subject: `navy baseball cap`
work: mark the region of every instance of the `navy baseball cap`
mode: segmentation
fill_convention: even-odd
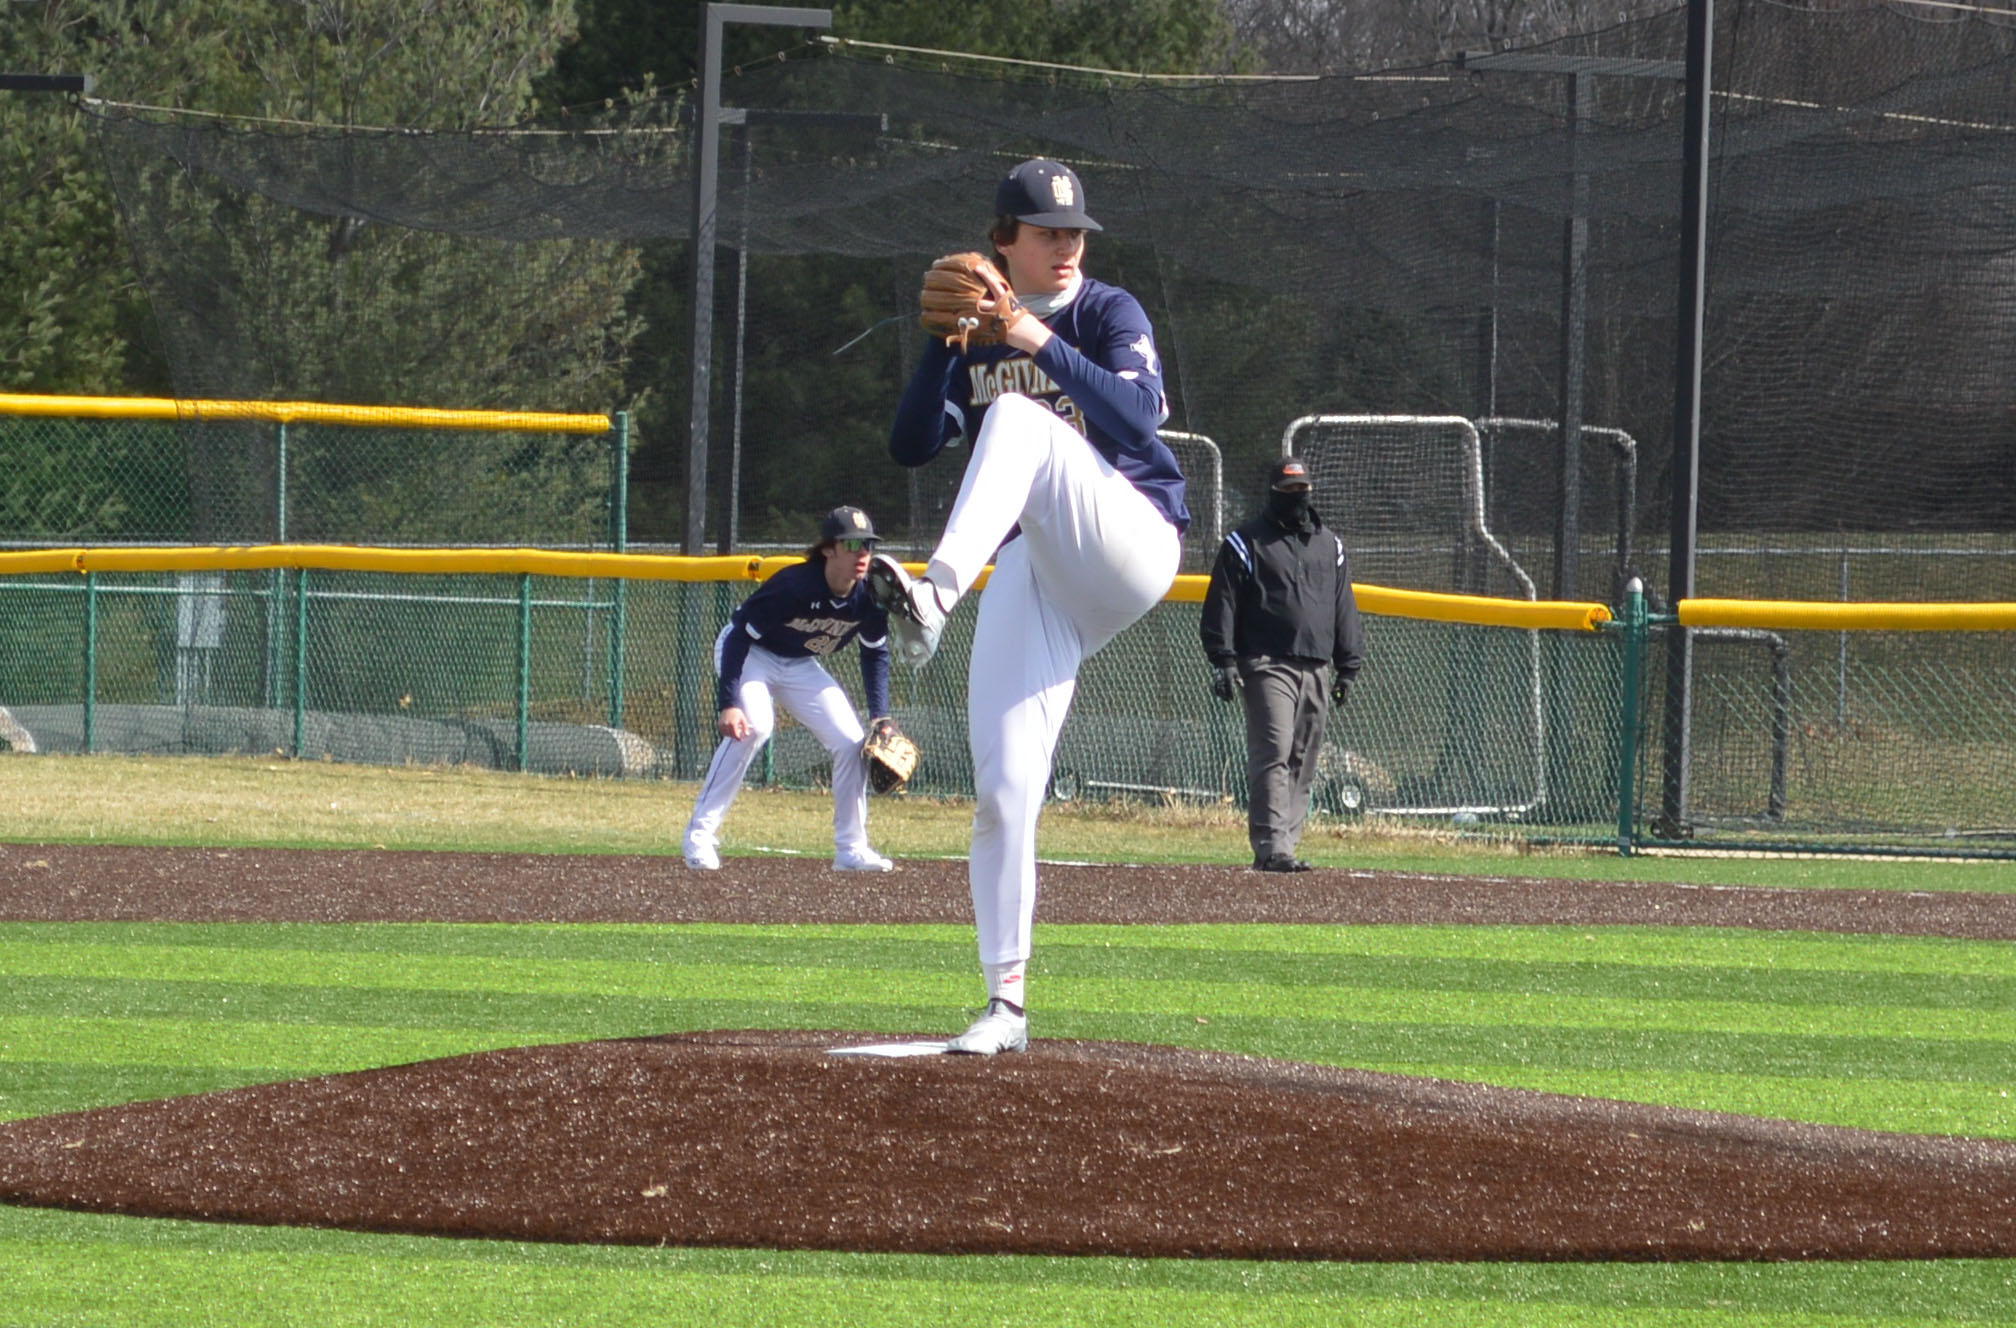
[[[820,544],[845,539],[855,539],[880,542],[868,514],[857,507],[843,505],[832,510],[822,520],[819,533]]]
[[[1299,458],[1291,456],[1280,459],[1270,468],[1269,477],[1270,487],[1276,490],[1313,489],[1313,481],[1306,463]]]
[[[1046,227],[1099,231],[1104,229],[1086,214],[1082,184],[1071,169],[1053,160],[1038,158],[1024,162],[1013,169],[997,188],[995,212],[997,216],[1012,216],[1023,222]]]

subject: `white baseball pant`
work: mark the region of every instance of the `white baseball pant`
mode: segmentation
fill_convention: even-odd
[[[1161,600],[1171,585],[1180,562],[1180,536],[1154,505],[1060,417],[1026,397],[1014,393],[997,399],[988,411],[933,561],[949,570],[962,594],[970,588],[991,555],[1001,549],[981,600],[969,670],[968,721],[978,799],[969,867],[980,960],[984,964],[1012,964],[1029,958],[1036,893],[1036,828],[1058,739],[1071,704],[1081,663]],[[1021,535],[1002,549],[1000,543],[1019,522]]]
[[[724,737],[710,761],[686,834],[688,845],[699,839],[712,845],[754,759],[773,734],[778,704],[807,727],[833,758],[834,840],[838,854],[867,852],[867,773],[861,750],[866,732],[847,695],[816,657],[786,658],[752,643],[746,657],[735,699],[750,723],[751,736],[740,740]],[[718,674],[723,642],[730,627],[716,639],[715,663]]]

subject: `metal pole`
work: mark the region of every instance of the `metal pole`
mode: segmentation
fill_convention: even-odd
[[[1848,675],[1848,633],[1844,630],[1838,633],[1836,671],[1837,675],[1836,718],[1837,734],[1846,734],[1846,695]],[[1850,582],[1849,553],[1844,534],[1844,539],[1840,555],[1839,578],[1840,601],[1846,604],[1850,597]]]
[[[1589,181],[1582,168],[1583,142],[1593,98],[1592,76],[1579,72],[1565,79],[1567,153],[1569,174],[1568,213],[1564,226],[1559,338],[1559,434],[1557,452],[1557,503],[1553,566],[1554,595],[1559,599],[1574,599],[1579,595],[1582,424],[1584,400],[1589,225],[1588,221]],[[1565,633],[1545,637],[1550,668],[1546,699],[1548,744],[1544,753],[1548,787],[1559,791],[1556,814],[1563,819],[1593,819],[1593,806],[1588,813],[1572,779],[1576,764],[1571,745],[1573,696]]]
[[[722,20],[716,4],[708,3],[703,9],[699,116],[695,145],[695,198],[692,231],[692,322],[689,389],[689,444],[687,507],[682,552],[693,557],[704,552],[713,334],[714,264],[718,154],[720,53]]]
[[[739,541],[739,518],[742,475],[742,436],[746,341],[746,302],[749,265],[748,242],[748,195],[752,160],[749,127],[745,120],[737,135],[742,167],[744,201],[741,232],[737,252],[737,292],[730,464],[726,521],[718,551],[723,555],[733,553]]]
[[[276,449],[275,528],[276,542],[285,543],[288,538],[289,495],[288,487],[289,436],[286,421],[279,421],[276,426]]]
[[[1617,781],[1617,841],[1620,855],[1630,857],[1635,844],[1636,814],[1635,796],[1638,734],[1640,725],[1640,695],[1643,653],[1647,635],[1647,618],[1642,579],[1632,577],[1626,586],[1624,610],[1625,647],[1619,711],[1619,761]]]
[[[1568,217],[1565,224],[1560,338],[1560,422],[1557,524],[1553,576],[1555,598],[1566,600],[1577,598],[1579,581],[1581,431],[1584,401],[1588,242],[1588,179],[1581,167],[1581,141],[1590,111],[1594,83],[1588,74],[1577,74],[1566,79],[1568,149],[1570,178]]]
[[[98,666],[97,652],[98,636],[98,573],[85,572],[85,669],[83,715],[83,745],[85,754],[95,752],[95,708]]]
[[[624,716],[627,618],[627,578],[618,577],[615,582],[611,635],[609,726],[613,728],[621,728]],[[627,490],[629,470],[628,459],[630,418],[627,411],[615,414],[615,488],[611,535],[614,551],[621,554],[627,550]]]
[[[1479,342],[1479,377],[1481,381],[1483,416],[1489,418],[1497,416],[1497,377],[1499,366],[1499,327],[1501,290],[1501,232],[1500,203],[1494,198],[1485,203],[1491,270],[1490,303],[1481,315]]]
[[[1706,175],[1710,155],[1713,0],[1688,0],[1680,281],[1676,314],[1676,373],[1668,600],[1675,607],[1695,594],[1695,561],[1697,528],[1708,195]],[[1691,687],[1692,642],[1689,630],[1676,624],[1669,634],[1664,710],[1662,837],[1684,837],[1688,831],[1688,782],[1691,759]]]
[[[281,601],[285,582],[284,569],[275,569],[268,574],[267,605],[265,704],[269,709],[279,704],[279,677],[280,663],[277,649],[284,613]],[[289,436],[286,421],[276,423],[276,470],[274,492],[274,538],[276,543],[285,544],[288,539],[288,507]]]
[[[298,571],[294,639],[294,715],[292,753],[296,759],[300,759],[304,751],[307,678],[307,639],[309,619],[308,601],[309,589],[309,570],[304,566]]]
[[[719,154],[721,42],[724,24],[733,23],[829,29],[832,25],[831,10],[709,3],[704,7],[701,31],[699,110],[694,152],[694,205],[692,231],[692,317],[687,510],[682,552],[692,557],[705,553],[706,481],[711,387],[714,284]]]
[[[519,615],[516,717],[517,721],[516,744],[516,769],[522,773],[527,769],[529,738],[530,673],[531,663],[531,574],[522,572],[519,579]]]

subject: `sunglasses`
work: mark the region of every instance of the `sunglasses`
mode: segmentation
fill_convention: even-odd
[[[853,553],[872,552],[874,545],[874,541],[862,539],[842,539],[837,542],[838,547],[846,552]]]

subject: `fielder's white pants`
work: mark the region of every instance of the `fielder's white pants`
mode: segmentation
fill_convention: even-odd
[[[837,854],[862,853],[870,848],[866,831],[867,775],[861,751],[866,732],[844,691],[816,657],[786,658],[753,643],[748,651],[735,699],[750,723],[750,735],[743,739],[723,738],[710,761],[686,834],[687,844],[700,840],[710,845],[718,843],[718,831],[742,785],[749,766],[773,733],[779,704],[808,729],[833,758],[834,840]],[[715,667],[719,669],[726,628],[715,643]]]
[[[969,672],[968,721],[978,796],[969,869],[981,963],[1010,964],[1029,958],[1036,893],[1036,829],[1057,742],[1071,703],[1081,662],[1146,613],[1168,592],[1180,562],[1180,537],[1150,501],[1058,416],[1027,398],[1013,393],[997,400],[988,411],[934,560],[950,570],[963,594],[1017,522],[1022,535],[1001,550],[981,599]]]

